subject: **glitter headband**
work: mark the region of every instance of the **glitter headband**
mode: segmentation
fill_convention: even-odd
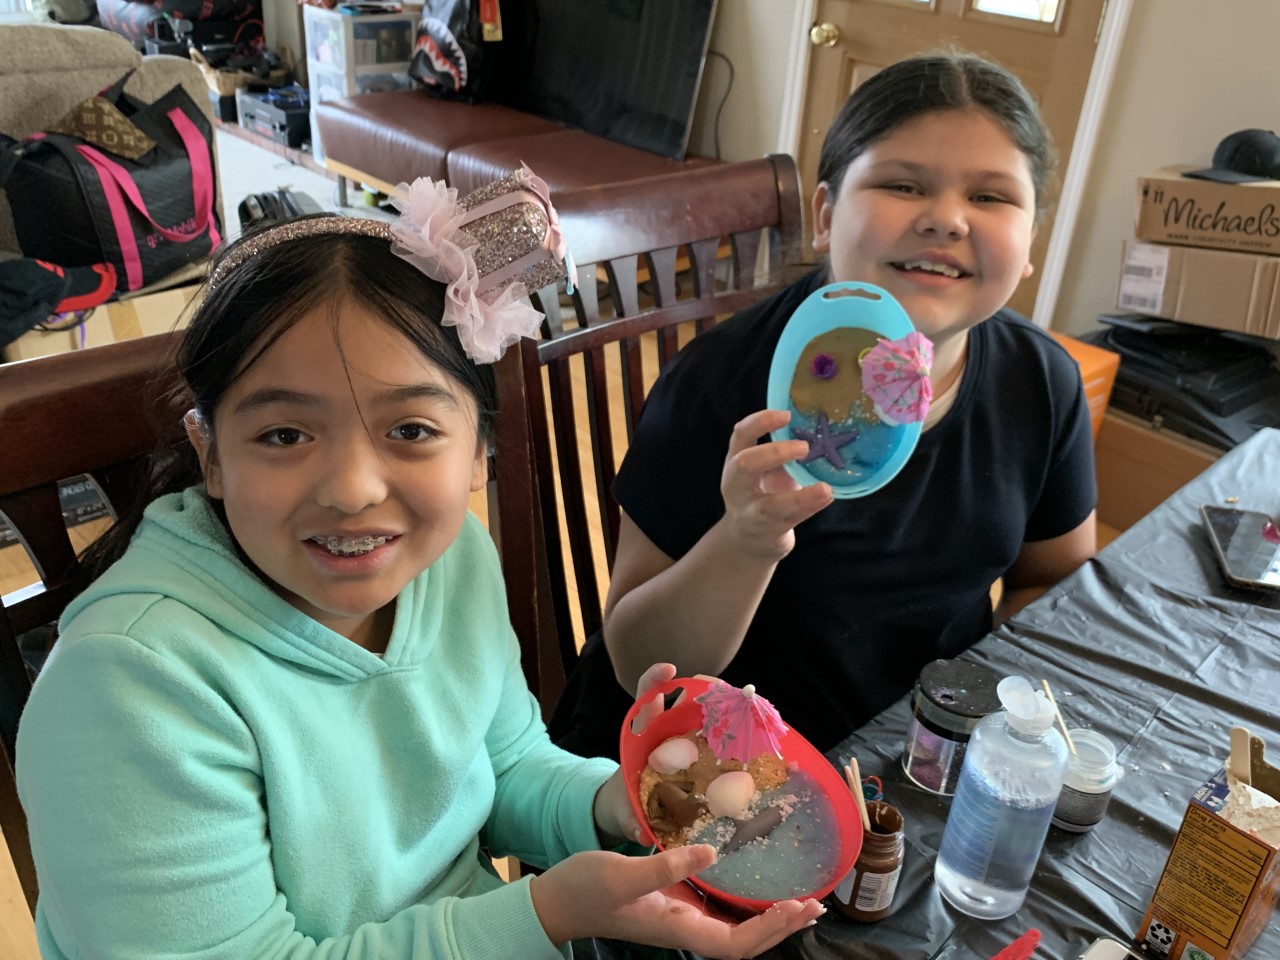
[[[456,327],[463,350],[476,363],[494,363],[513,342],[536,335],[543,317],[528,301],[529,293],[568,276],[571,283],[575,272],[546,185],[524,165],[507,176],[458,200],[456,190],[426,177],[398,186],[390,199],[401,215],[396,222],[336,216],[282,222],[237,244],[215,267],[207,283],[211,290],[237,268],[269,248],[304,237],[338,234],[365,235],[390,241],[392,252],[447,287],[442,325]]]

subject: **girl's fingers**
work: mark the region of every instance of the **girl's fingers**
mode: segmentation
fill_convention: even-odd
[[[739,516],[769,529],[784,530],[791,529],[828,505],[832,500],[831,488],[824,482],[793,491],[775,494],[762,498],[749,506]]]
[[[664,712],[664,696],[659,693],[652,695],[648,701],[643,703],[633,719],[631,725],[631,731],[635,734],[640,734],[653,720]]]
[[[769,949],[796,932],[809,926],[827,911],[815,900],[799,902],[794,900],[779,903],[758,917],[746,922],[733,932],[735,937],[744,936],[741,928],[760,921],[758,928],[745,933],[748,939],[742,951],[745,956],[754,956]]]
[[[674,678],[678,670],[672,663],[658,662],[648,668],[637,683],[636,700],[643,700],[653,688]],[[664,697],[660,694],[655,694],[641,706],[631,724],[632,732],[638,734],[644,730],[650,722],[664,711]]]
[[[761,437],[787,424],[791,416],[789,411],[762,410],[748,416],[736,424],[731,434],[727,457],[732,458],[743,451],[755,446]]]
[[[676,667],[672,664],[664,662],[659,662],[653,664],[646,670],[637,683],[636,698],[641,698],[651,689],[674,678],[676,674]]]
[[[646,857],[626,858],[617,865],[616,881],[611,890],[620,901],[633,900],[682,882],[691,875],[711,865],[716,859],[715,848],[705,844],[692,844],[659,852]]]
[[[776,441],[755,445],[734,455],[729,463],[738,473],[750,477],[753,484],[757,481],[759,475],[782,468],[784,464],[802,458],[808,452],[808,444],[800,439],[799,440]]]
[[[759,486],[763,493],[770,495],[793,492],[801,489],[801,484],[784,469],[780,468],[766,472],[761,476]]]

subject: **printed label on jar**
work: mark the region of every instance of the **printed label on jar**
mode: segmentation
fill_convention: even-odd
[[[1100,792],[1085,792],[1064,784],[1054,811],[1054,821],[1063,826],[1092,827],[1102,820],[1111,795],[1110,789]]]
[[[863,873],[858,884],[854,906],[859,911],[870,913],[884,909],[891,904],[902,869],[900,865],[888,874]]]

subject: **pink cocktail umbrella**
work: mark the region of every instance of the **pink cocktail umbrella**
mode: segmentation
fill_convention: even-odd
[[[863,356],[861,362],[862,390],[875,404],[880,417],[896,424],[924,421],[932,396],[932,389],[929,376],[933,358],[933,344],[921,333],[914,331],[897,340],[882,339]]]
[[[788,730],[780,715],[770,702],[757,694],[753,685],[738,688],[722,681],[715,684],[695,700],[702,705],[704,721],[701,731],[714,755],[720,760],[734,759],[745,763],[764,754],[780,755],[780,740]]]

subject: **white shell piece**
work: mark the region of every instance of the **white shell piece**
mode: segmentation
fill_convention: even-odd
[[[742,818],[755,792],[755,785],[750,774],[745,771],[736,771],[721,774],[707,786],[706,795],[709,810],[713,817],[730,817],[736,819]]]
[[[676,737],[664,741],[649,754],[648,763],[658,774],[670,775],[687,769],[697,760],[699,752],[696,743],[684,737]]]

